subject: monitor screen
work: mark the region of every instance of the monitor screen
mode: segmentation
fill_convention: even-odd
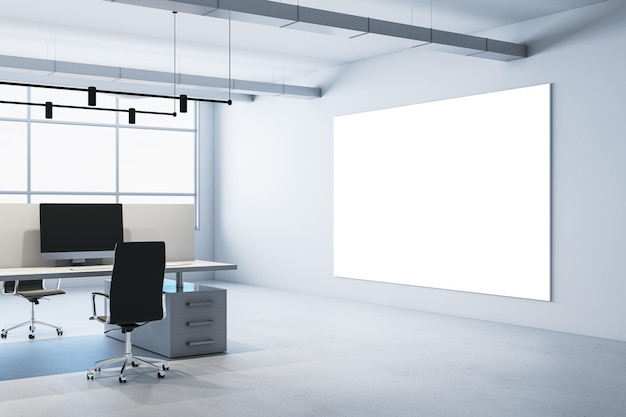
[[[41,258],[51,260],[70,260],[74,263],[83,263],[88,259],[113,258],[116,243],[123,241],[122,204],[52,204],[48,203],[40,205],[40,226]]]

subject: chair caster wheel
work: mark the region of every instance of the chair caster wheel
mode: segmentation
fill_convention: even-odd
[[[6,339],[7,337],[7,332],[6,332],[3,330],[1,334],[0,332],[0,336],[2,339]]]
[[[131,362],[131,366],[134,367],[139,367],[139,364],[134,362],[135,361]]]
[[[164,371],[160,371],[157,373],[157,377],[160,379],[161,379],[165,377],[165,373]]]
[[[29,339],[33,340],[31,339],[35,339],[35,335],[33,334],[29,334],[28,338],[29,336]]]
[[[87,375],[87,379],[89,380],[93,380],[94,378],[94,373],[92,372],[88,372]]]
[[[63,331],[58,329],[57,330],[57,334],[58,336],[62,336],[63,335]]]
[[[122,383],[126,383],[127,381],[126,377],[120,376],[119,378],[119,382]]]
[[[169,364],[163,364],[162,367],[163,370],[166,371],[170,369]]]

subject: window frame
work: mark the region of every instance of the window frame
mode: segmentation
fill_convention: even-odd
[[[152,125],[129,125],[120,120],[120,112],[115,112],[115,119],[114,123],[83,122],[66,120],[44,119],[33,117],[31,106],[26,106],[27,111],[25,117],[5,117],[0,113],[0,121],[25,123],[26,128],[26,188],[22,190],[6,189],[0,189],[0,202],[3,196],[7,197],[7,203],[11,203],[13,199],[19,200],[19,196],[25,197],[26,203],[30,204],[37,200],[34,204],[45,201],[37,197],[48,196],[66,196],[79,201],[81,196],[88,197],[113,197],[112,202],[118,203],[126,197],[148,197],[146,201],[153,197],[157,200],[168,197],[181,198],[188,197],[193,200],[195,215],[195,229],[200,230],[199,213],[199,141],[198,104],[194,103],[188,110],[193,113],[193,127],[166,126],[162,124]],[[113,128],[115,132],[115,175],[115,191],[71,191],[60,189],[41,191],[32,189],[32,177],[33,173],[32,160],[32,126],[48,124]],[[193,192],[120,192],[120,129],[129,130],[135,129],[142,130],[188,132],[193,133]],[[27,99],[31,103],[31,87],[25,87]],[[120,98],[116,97],[114,102],[117,109],[120,105]],[[169,204],[167,203],[153,203],[145,202],[149,204]],[[141,123],[140,118],[136,122]]]

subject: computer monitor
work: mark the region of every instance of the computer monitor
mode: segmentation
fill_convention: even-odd
[[[113,257],[116,243],[123,241],[122,204],[71,204],[45,203],[40,205],[40,226],[41,258],[48,260],[71,261],[72,264],[83,264],[89,260],[109,258]]]

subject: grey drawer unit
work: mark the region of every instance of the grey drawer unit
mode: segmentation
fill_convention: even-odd
[[[226,290],[199,284],[185,283],[182,291],[176,291],[175,285],[167,279],[164,288],[166,316],[163,320],[151,322],[134,330],[132,336],[133,345],[156,353],[171,358],[224,352],[227,348],[226,307]],[[106,334],[119,340],[125,340],[121,332],[115,330]],[[106,325],[105,330],[117,327],[112,325]],[[109,279],[105,284],[105,292],[110,284]]]

